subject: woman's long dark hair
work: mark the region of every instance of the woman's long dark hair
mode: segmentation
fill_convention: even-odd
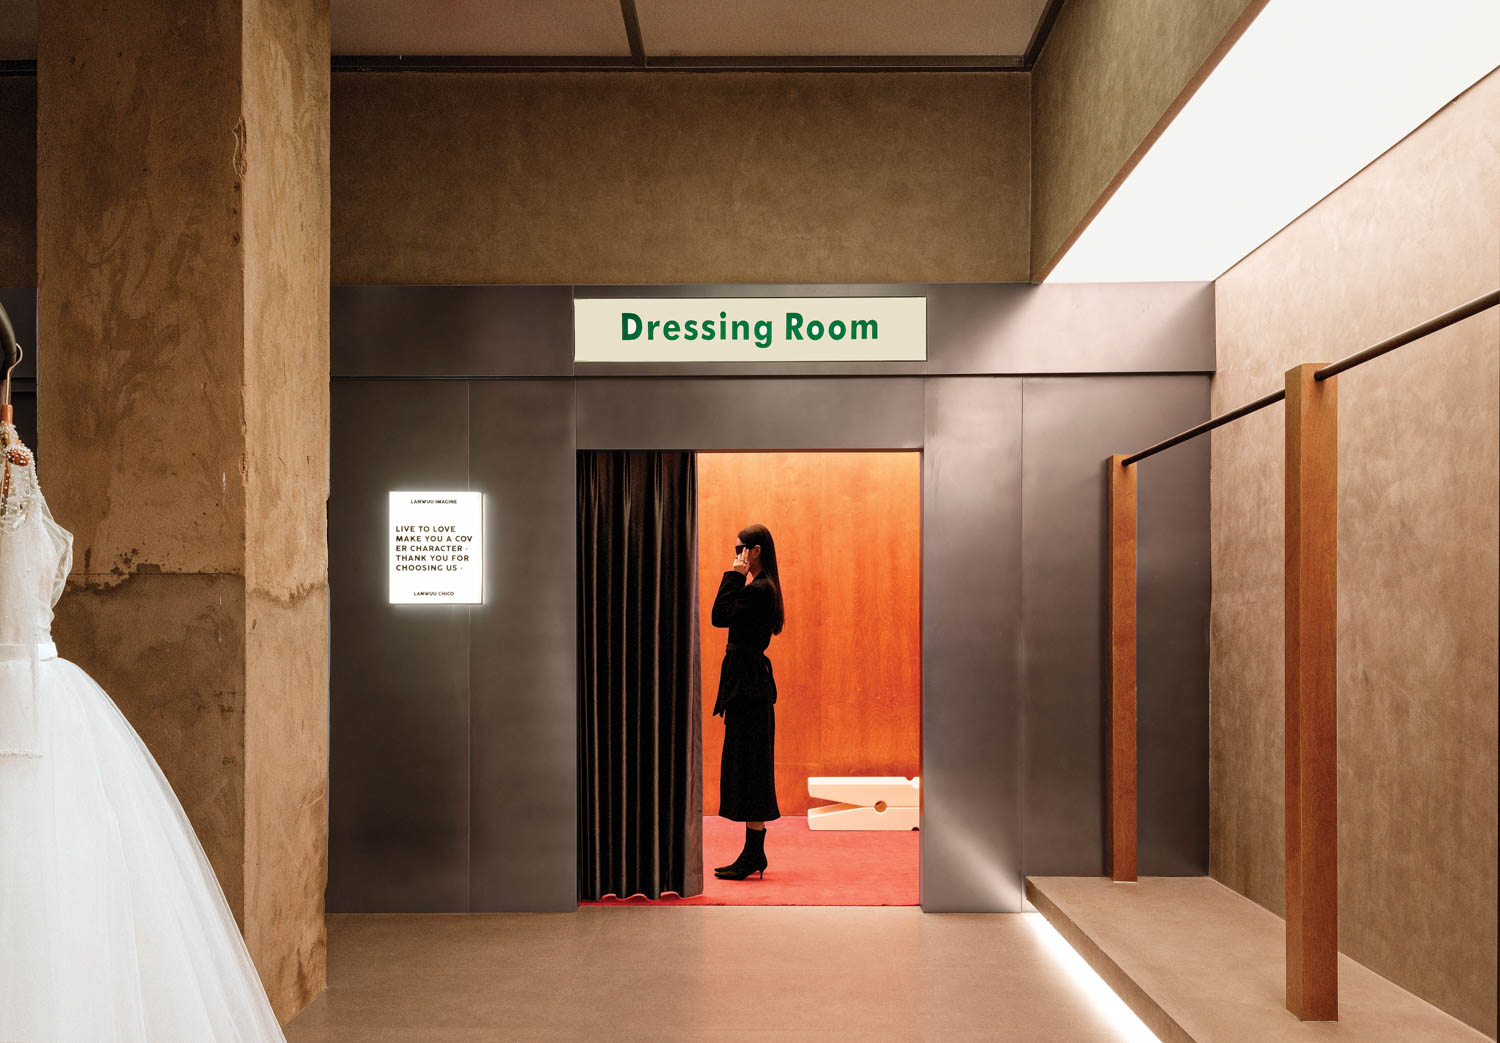
[[[760,546],[762,551],[760,562],[762,572],[769,577],[775,595],[773,635],[781,633],[784,623],[784,606],[778,571],[774,542],[770,532],[764,525],[753,524],[738,532],[738,541],[747,547]]]

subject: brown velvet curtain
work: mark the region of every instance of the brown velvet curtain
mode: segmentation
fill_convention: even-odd
[[[696,543],[696,467],[692,453],[632,452],[582,452],[578,458],[579,793],[579,899],[642,894],[655,899],[668,890],[686,896],[702,893],[702,751]]]

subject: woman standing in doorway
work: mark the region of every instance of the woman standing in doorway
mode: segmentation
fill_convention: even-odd
[[[752,525],[739,532],[732,569],[724,573],[711,610],[711,625],[730,630],[713,715],[723,714],[725,728],[720,777],[720,817],[747,823],[744,847],[733,864],[714,868],[717,878],[741,880],[768,867],[764,846],[767,822],[780,817],[775,791],[774,746],[776,688],[770,660],[764,653],[772,636],[783,629],[784,609],[772,534],[762,525]]]

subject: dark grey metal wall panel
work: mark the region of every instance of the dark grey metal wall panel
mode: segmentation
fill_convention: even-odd
[[[20,363],[12,372],[12,404],[14,408],[14,422],[21,439],[36,452],[39,468],[46,467],[37,439],[36,386],[37,362],[36,327],[37,319],[37,291],[33,288],[0,288],[0,301],[9,316],[24,354]],[[0,367],[4,357],[0,356]]]
[[[31,447],[36,455],[39,477],[46,482],[46,460],[38,443],[37,430],[37,397],[33,382],[29,382],[31,389],[24,390],[20,387],[13,388],[12,399],[15,426],[19,435],[25,444]]]
[[[928,287],[929,374],[961,373],[1211,372],[1214,368],[1213,283],[1144,283],[1140,284],[935,284]]]
[[[573,384],[556,381],[475,382],[471,391],[472,487],[486,493],[486,603],[472,611],[472,876],[470,908],[475,911],[574,910],[577,905],[576,820],[577,812],[576,463]]]
[[[1026,379],[1023,495],[1025,692],[1025,870],[1031,875],[1098,875],[1104,873],[1104,644],[1105,456],[1133,450],[1208,418],[1210,381],[1205,375]],[[1199,440],[1142,463],[1140,486],[1138,733],[1140,872],[1151,875],[1207,873],[1208,725],[1208,441]]]
[[[577,381],[578,445],[580,449],[684,450],[855,449],[920,449],[923,436],[923,381],[919,378],[853,378],[755,379],[663,378],[659,379],[583,380]]]
[[[1021,789],[1021,549],[1022,387],[1018,378],[933,379],[926,382],[926,444],[923,463],[923,633],[921,905],[925,911],[1020,911],[1022,900]]]
[[[358,287],[387,294],[379,307],[359,305],[364,334],[348,335],[336,304],[335,337],[345,353],[374,339],[385,346],[357,365],[386,378],[420,365],[426,375],[524,377],[531,366],[548,380],[335,380],[330,544],[334,639],[330,910],[572,909],[576,900],[576,690],[575,473],[577,449],[924,449],[923,907],[930,911],[1019,910],[1022,872],[1102,872],[1102,457],[1140,447],[1207,416],[1207,377],[819,376],[683,376],[571,378],[571,293],[562,287]],[[1207,441],[1199,441],[1142,463],[1140,569],[1141,870],[1150,874],[1206,871]],[[930,349],[949,375],[972,366],[1057,371],[1068,365],[1116,369],[1212,366],[1194,339],[1212,327],[1211,298],[1190,287],[1121,287],[929,286]],[[478,488],[487,492],[490,601],[482,608],[396,611],[385,603],[385,492],[416,484]],[[526,350],[496,364],[494,350],[525,317],[526,291],[548,294],[551,310]],[[779,287],[784,293],[887,292],[911,287]],[[416,334],[431,356],[413,358],[384,324]],[[441,316],[443,301],[495,293],[486,304],[453,303],[458,315]],[[407,442],[400,454],[388,448],[394,430]]]
[[[0,288],[0,301],[9,317],[16,333],[16,339],[24,351],[24,357],[12,373],[14,380],[34,380],[37,374],[36,364],[37,324],[37,290],[33,288]],[[3,356],[0,356],[0,365],[3,365]]]
[[[329,911],[464,911],[469,897],[469,659],[467,607],[388,604],[388,491],[468,487],[467,386],[460,382],[337,381],[332,390],[329,527],[331,618]]]
[[[335,286],[332,291],[332,357],[335,376],[588,376],[750,377],[1124,372],[1210,372],[1214,368],[1212,283],[1106,284],[897,284],[557,286]],[[924,363],[573,363],[572,298],[579,297],[636,297],[927,296],[928,362]]]
[[[331,291],[331,363],[333,376],[567,376],[572,372],[572,294],[569,286],[359,286],[334,286]]]
[[[1138,478],[1138,834],[1140,871],[1152,875],[1201,875],[1209,873],[1209,637],[1211,596],[1210,437],[1199,438],[1141,462]],[[1138,391],[1141,412],[1154,415],[1140,448],[1169,435],[1208,418],[1211,409],[1210,378],[1203,376],[1186,384]]]

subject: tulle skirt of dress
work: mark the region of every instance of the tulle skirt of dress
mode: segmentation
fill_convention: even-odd
[[[38,664],[39,756],[0,756],[0,1041],[149,1041],[153,1043],[284,1040],[215,876],[175,795],[145,746],[105,692],[76,665],[56,658]],[[4,698],[20,664],[0,663],[0,698]]]

